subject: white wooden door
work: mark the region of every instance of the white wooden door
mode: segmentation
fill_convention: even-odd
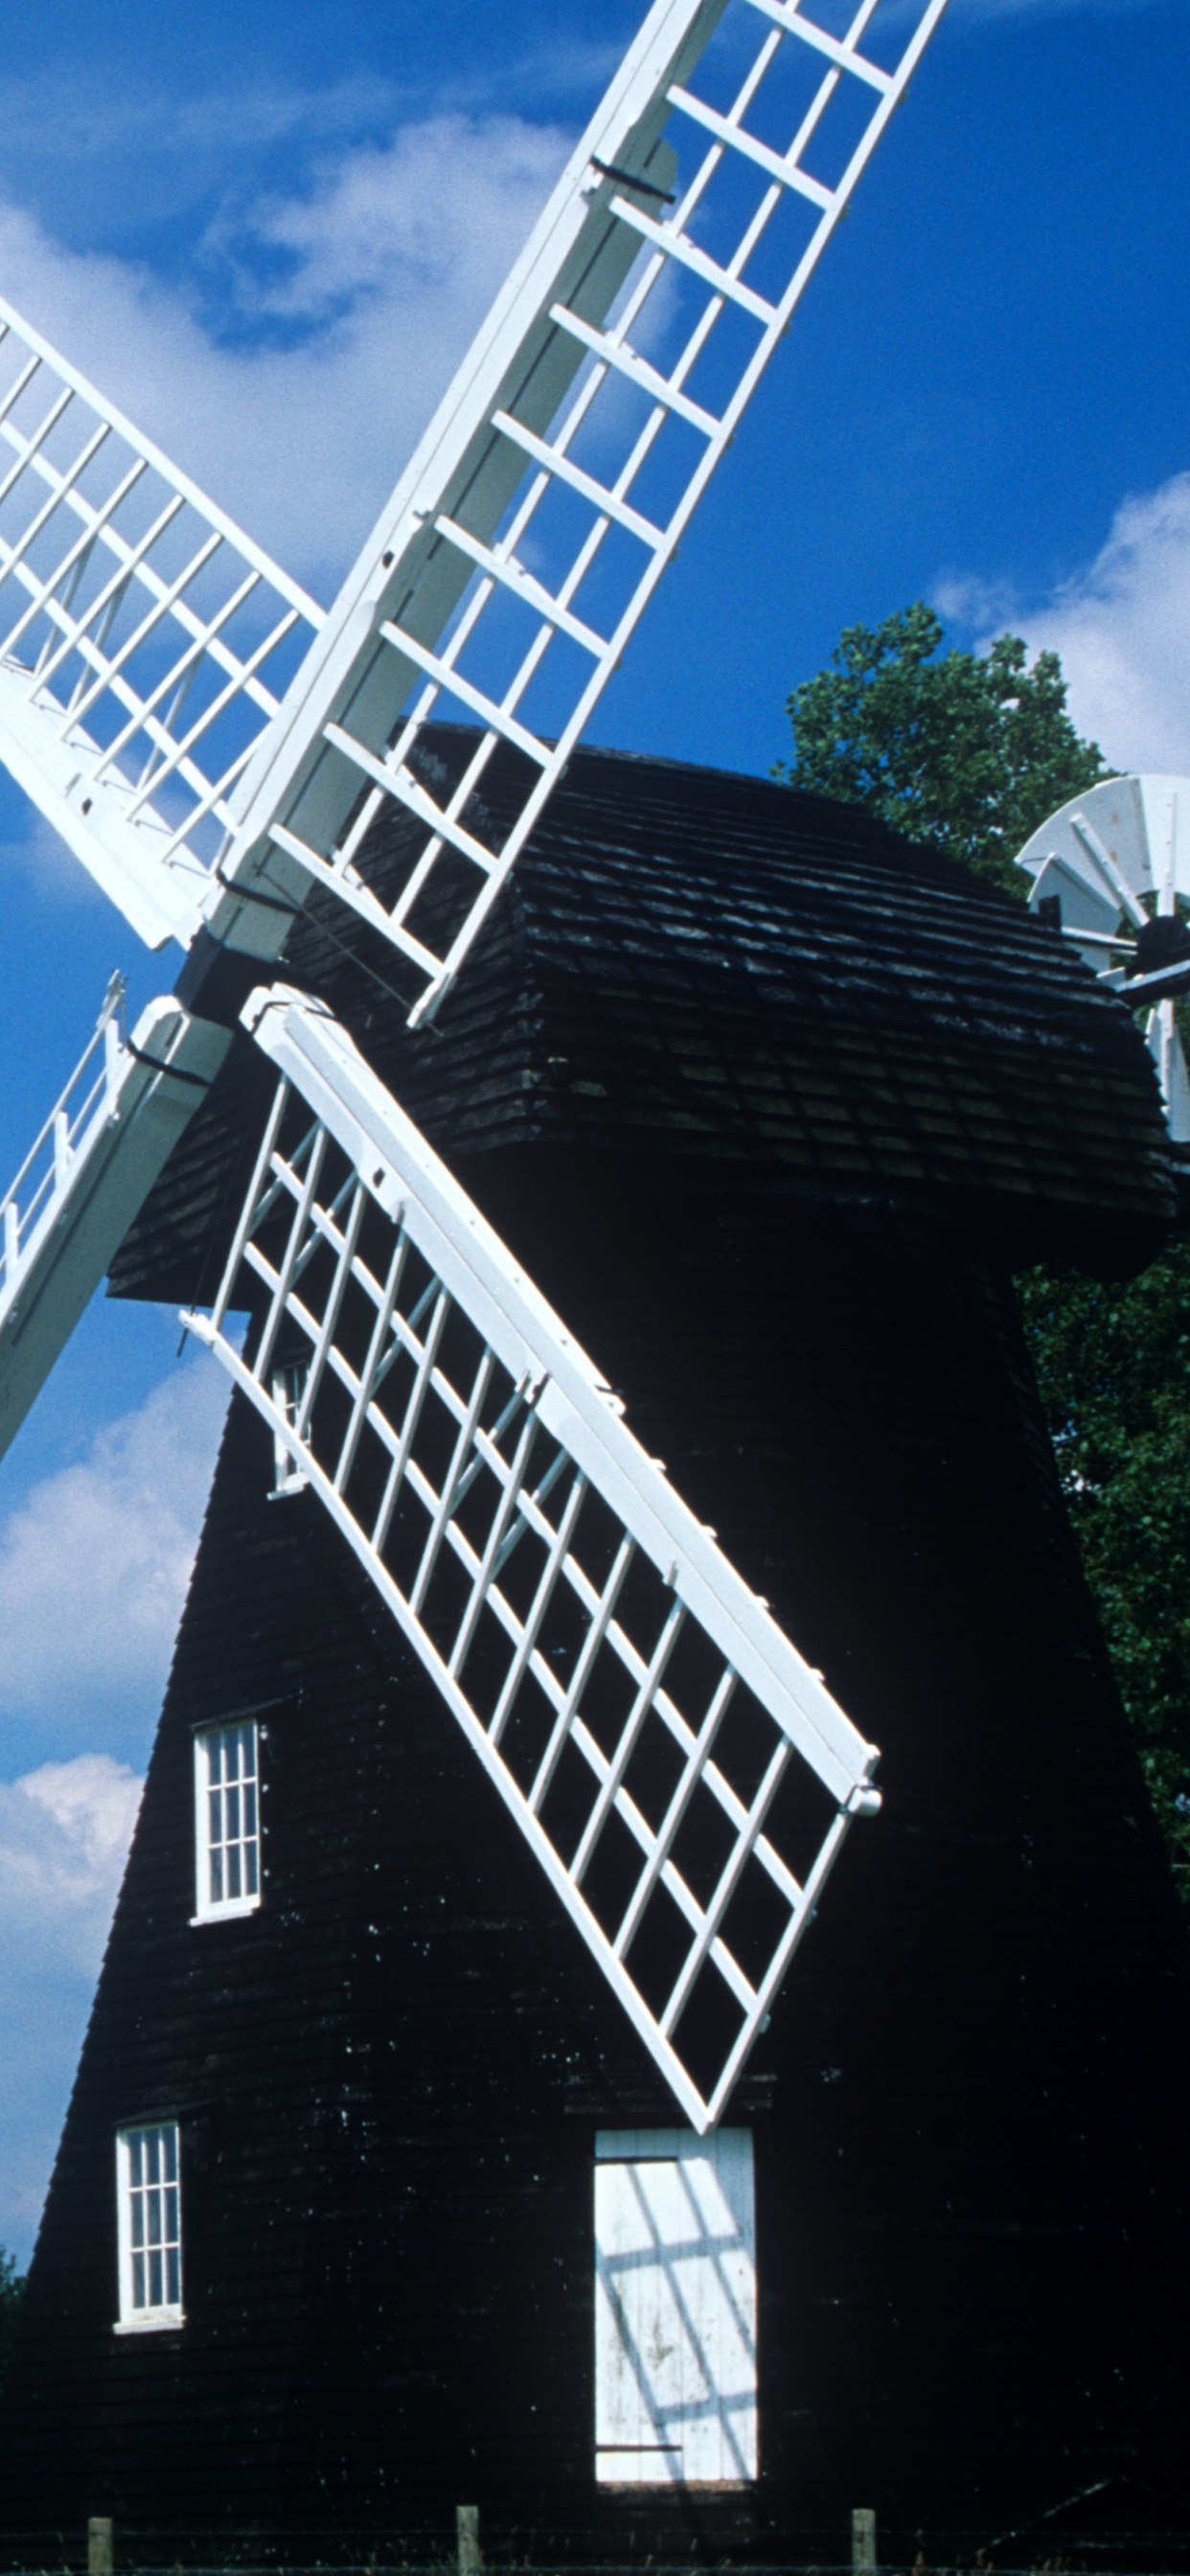
[[[596,2276],[596,2477],[601,2484],[742,2484],[757,2477],[757,2394],[754,2181],[752,2135],[743,2129],[720,2130],[705,2138],[676,2130],[600,2132],[596,2141],[595,2192]]]

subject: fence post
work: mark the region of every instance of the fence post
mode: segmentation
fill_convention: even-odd
[[[479,2508],[474,2505],[457,2505],[456,2510],[457,2540],[457,2562],[458,2576],[481,2576],[483,2563],[479,2535]]]
[[[851,2515],[851,2563],[854,2576],[872,2576],[877,2567],[877,2523],[875,2510],[870,2508],[853,2508]]]
[[[89,2518],[87,2529],[87,2560],[88,2576],[113,2576],[113,2522],[110,2516],[94,2516]]]

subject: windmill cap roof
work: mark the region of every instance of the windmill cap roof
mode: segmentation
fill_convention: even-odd
[[[541,1146],[653,1156],[677,1187],[723,1173],[748,1186],[939,1205],[973,1218],[1011,1261],[1068,1257],[1122,1272],[1152,1256],[1177,1214],[1176,1176],[1152,1061],[1129,1010],[1086,969],[1061,935],[936,851],[910,842],[861,809],[763,780],[639,755],[576,751],[432,1029],[409,1032],[398,991],[402,963],[388,944],[330,897],[316,893],[285,947],[285,977],[322,993],[432,1142],[453,1161]],[[211,1234],[213,1196],[270,1077],[245,1040],[179,1146],[112,1271],[114,1293],[195,1296],[194,1249]],[[360,864],[380,894],[397,883],[417,824],[391,805],[364,844]],[[520,755],[499,752],[482,780],[487,829],[506,829],[524,789]],[[474,747],[475,735],[443,725],[429,735],[430,785],[441,791]]]

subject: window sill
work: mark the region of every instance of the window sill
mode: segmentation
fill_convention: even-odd
[[[261,1897],[257,1895],[230,1901],[205,1911],[197,1912],[189,1918],[191,1928],[232,1920],[241,1919],[261,1910]]]
[[[616,2448],[611,2446],[595,2455],[595,2478],[598,2486],[649,2493],[658,2497],[668,2493],[681,2496],[747,2493],[756,2482],[753,2478],[718,2478],[684,2474],[682,2450],[663,2446]]]
[[[133,2335],[179,2329],[185,2322],[184,2312],[180,2307],[140,2317],[116,2321],[112,2330],[118,2336]]]

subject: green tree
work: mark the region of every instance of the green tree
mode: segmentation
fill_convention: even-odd
[[[1078,1274],[1034,1270],[1016,1285],[1073,1527],[1181,1892],[1190,1903],[1190,1243],[1181,1239],[1132,1283],[1107,1286]],[[873,628],[846,628],[829,667],[794,689],[788,700],[795,757],[774,772],[792,785],[859,803],[1020,896],[1028,884],[1012,863],[1015,852],[1050,811],[1106,773],[1097,745],[1081,740],[1066,710],[1066,688],[1057,656],[1041,653],[1030,669],[1024,641],[1005,633],[982,656],[944,647],[944,628],[933,610],[920,601]]]
[[[1181,1895],[1190,1904],[1190,1246],[1182,1237],[1139,1278],[1122,1286],[1038,1269],[1016,1282],[1071,1519]]]
[[[24,2277],[17,2274],[15,2260],[0,2246],[0,2382],[2,2382],[7,2363],[14,2341],[21,2300],[24,2288]]]
[[[873,629],[858,625],[845,629],[828,668],[794,689],[786,703],[794,734],[795,758],[773,772],[793,785],[865,806],[914,838],[937,843],[976,872],[1023,896],[1028,884],[1013,864],[1016,852],[1048,813],[1107,773],[1097,746],[1080,739],[1066,710],[1066,689],[1057,655],[1043,651],[1029,668],[1025,642],[1007,633],[994,640],[985,656],[942,647],[945,632],[934,610],[920,600]]]

